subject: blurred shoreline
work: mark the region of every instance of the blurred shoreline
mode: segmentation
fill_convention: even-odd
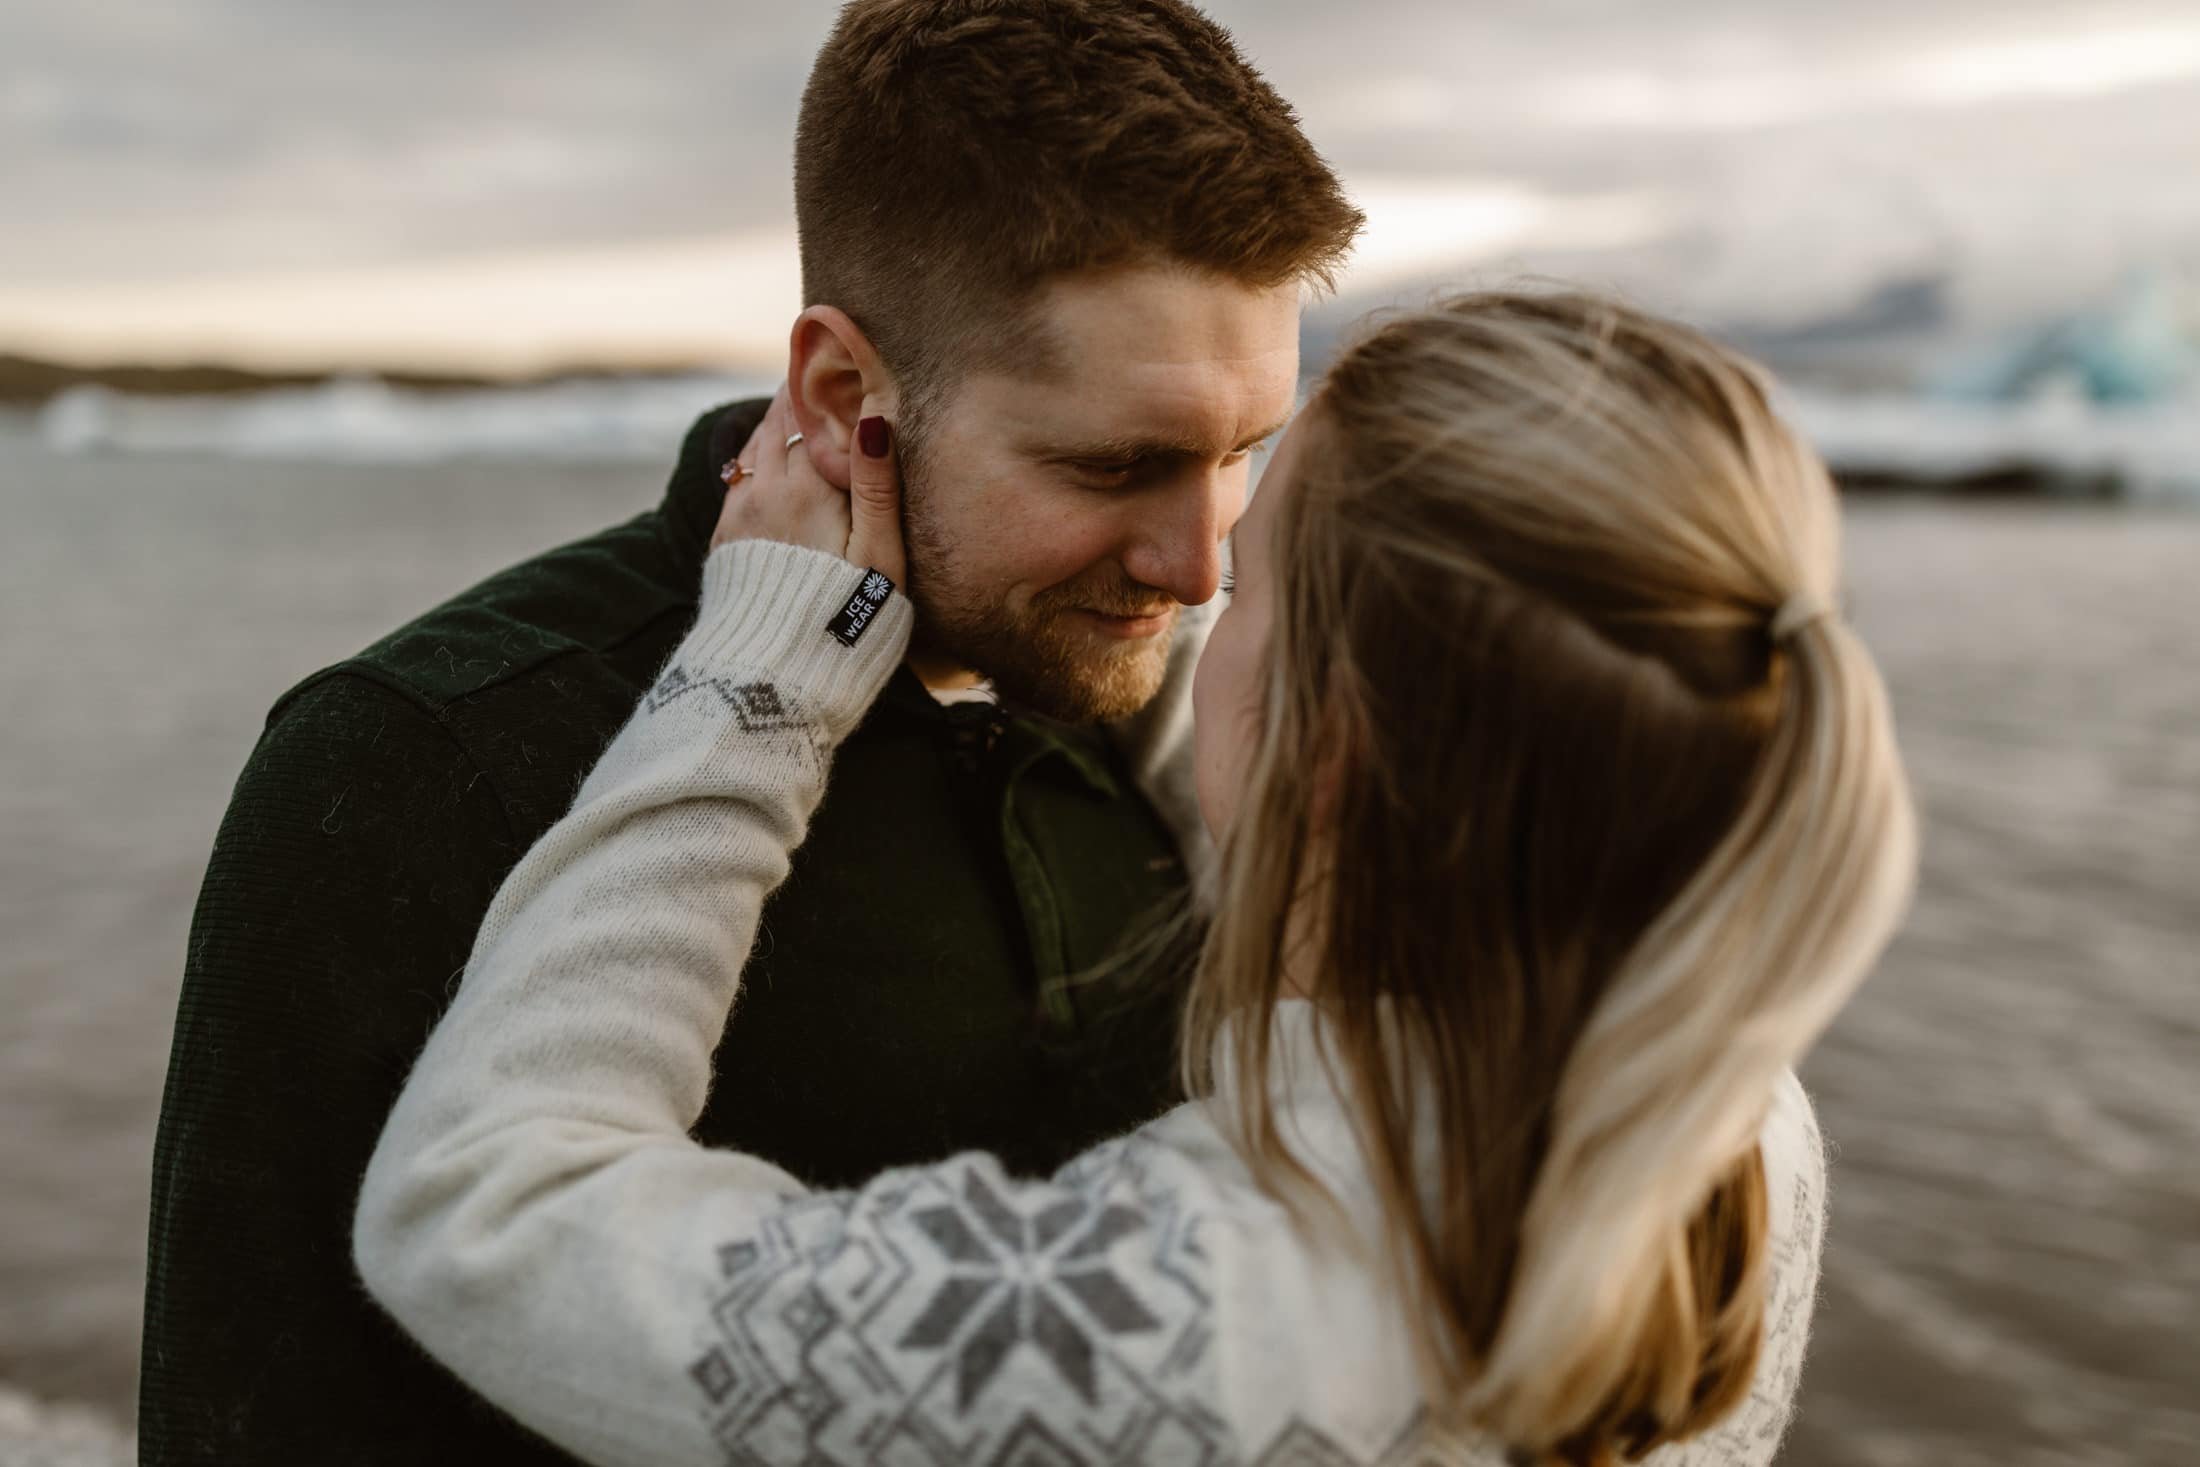
[[[37,410],[66,393],[87,388],[139,398],[226,398],[277,390],[309,388],[343,380],[369,380],[399,389],[425,393],[511,389],[559,383],[703,375],[704,367],[683,361],[645,369],[584,363],[515,375],[365,366],[348,369],[259,370],[212,360],[181,364],[128,363],[74,363],[0,351],[0,409]]]
[[[195,457],[236,461],[384,465],[582,463],[631,469],[660,461],[704,406],[772,391],[775,383],[755,375],[565,376],[528,384],[483,386],[454,380],[422,386],[399,379],[347,377],[218,392],[133,393],[94,383],[68,387],[33,409],[0,407],[0,434],[34,442],[54,456],[127,464]],[[2009,404],[1953,404],[1891,393],[1838,393],[1789,385],[1781,408],[1827,459],[1842,490],[1854,494],[2180,503],[2200,507],[2200,403],[2104,408],[2064,398]]]
[[[2058,313],[1988,326],[1963,319],[1953,276],[1931,272],[1890,278],[1844,306],[1795,319],[1702,323],[1773,370],[1781,409],[1816,446],[1849,492],[2200,503],[2200,290],[2177,268],[2134,269],[2114,288]],[[657,370],[582,365],[521,377],[405,370],[263,372],[223,364],[81,366],[0,353],[0,422],[61,456],[204,454],[237,459],[351,463],[572,462],[635,466],[658,462],[703,405],[771,391],[775,380],[757,371],[669,364]],[[1431,288],[1319,302],[1306,314],[1301,358],[1308,378],[1386,306],[1442,293]]]

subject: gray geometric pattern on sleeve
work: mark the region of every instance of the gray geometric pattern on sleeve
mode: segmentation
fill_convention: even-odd
[[[1199,1223],[1170,1188],[1149,1179],[1150,1144],[1134,1136],[1091,1151],[1047,1182],[1012,1182],[991,1156],[971,1155],[884,1175],[859,1191],[812,1195],[773,1215],[759,1231],[721,1246],[711,1316],[713,1343],[689,1368],[727,1462],[742,1467],[804,1462],[812,1467],[929,1467],[968,1463],[1024,1467],[1121,1467],[1144,1462],[1266,1467],[1369,1467],[1308,1424],[1296,1421],[1251,1454],[1213,1410],[1217,1389],[1211,1271],[1198,1239]],[[1403,1462],[1417,1423],[1408,1423],[1382,1460]]]
[[[828,747],[807,708],[791,693],[765,676],[739,673],[696,676],[680,665],[666,667],[644,696],[640,709],[653,719],[671,709],[680,714],[728,720],[728,732],[753,737],[781,755],[797,760],[805,778],[817,777],[824,768]],[[682,735],[667,731],[656,736],[676,742]]]
[[[773,731],[802,723],[791,701],[775,684],[763,679],[740,679],[722,675],[698,679],[679,666],[668,667],[645,695],[644,706],[650,714],[693,693],[706,690],[715,694],[732,714],[745,732],[755,733]]]

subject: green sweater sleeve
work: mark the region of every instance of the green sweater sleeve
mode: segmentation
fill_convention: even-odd
[[[495,790],[434,716],[405,694],[341,670],[307,683],[279,707],[238,780],[204,879],[191,931],[155,1152],[140,1393],[140,1459],[150,1467],[189,1463],[252,1464],[564,1461],[563,1455],[521,1432],[433,1365],[371,1302],[358,1283],[347,1244],[358,1182],[407,1068],[445,1005],[495,887],[518,856]]]

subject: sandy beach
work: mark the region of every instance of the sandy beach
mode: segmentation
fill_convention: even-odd
[[[1805,1068],[1836,1158],[1820,1320],[1785,1461],[1797,1467],[2192,1462],[2200,1457],[2190,1338],[2200,1305],[2200,709],[2200,513],[2111,507],[1873,499],[1849,511],[1852,612],[1883,658],[1928,830],[1916,913],[1881,971]],[[191,907],[215,826],[268,704],[292,682],[497,567],[648,505],[662,490],[656,470],[496,464],[400,468],[52,455],[21,433],[0,431],[0,835],[0,1442],[0,1463],[127,1460],[151,1143]],[[22,1398],[69,1405],[59,1418]]]

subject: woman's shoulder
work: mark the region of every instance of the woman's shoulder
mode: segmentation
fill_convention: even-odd
[[[1770,1246],[1762,1336],[1750,1391],[1730,1415],[1702,1435],[1662,1448],[1646,1460],[1658,1467],[1760,1467],[1775,1460],[1797,1397],[1815,1303],[1824,1220],[1826,1163],[1823,1140],[1809,1097],[1792,1071],[1782,1071],[1758,1137],[1767,1182]]]
[[[1760,1152],[1766,1172],[1769,1220],[1776,1245],[1809,1256],[1813,1271],[1822,1240],[1827,1188],[1826,1144],[1811,1099],[1792,1069],[1783,1071],[1775,1085],[1771,1105],[1759,1134]]]

